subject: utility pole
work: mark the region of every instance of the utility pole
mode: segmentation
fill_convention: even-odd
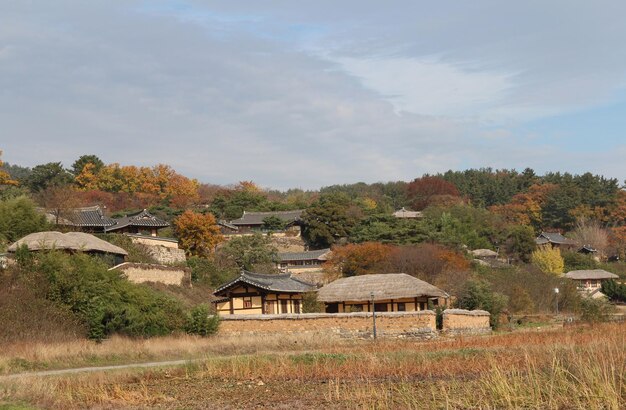
[[[374,339],[377,339],[376,322],[375,307],[374,292],[372,292],[370,293],[371,299],[372,312],[373,322],[373,335]]]

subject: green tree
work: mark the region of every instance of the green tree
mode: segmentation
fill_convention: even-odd
[[[479,309],[488,311],[491,315],[489,320],[493,328],[497,327],[500,314],[507,305],[508,299],[505,295],[492,291],[488,282],[477,280],[469,280],[466,284],[463,294],[458,300],[457,305],[461,308],[471,310]]]
[[[210,335],[216,333],[219,325],[219,317],[216,315],[210,315],[210,310],[207,304],[200,304],[192,309],[188,314],[185,326],[185,329],[187,333],[205,337]]]
[[[61,186],[70,184],[73,179],[73,175],[64,169],[60,162],[53,162],[45,164],[38,165],[33,168],[26,182],[26,184],[32,192],[38,192],[53,186]]]
[[[411,244],[423,242],[429,238],[427,230],[423,222],[417,219],[413,219],[397,218],[392,215],[382,215],[374,215],[360,221],[353,229],[350,236],[351,241],[359,243],[364,242],[378,242],[392,244]]]
[[[213,288],[216,288],[225,283],[235,278],[238,274],[237,269],[218,266],[215,261],[195,256],[191,256],[187,258],[187,265],[191,270],[191,279],[193,283],[206,284]]]
[[[26,235],[35,232],[45,231],[49,229],[49,225],[44,215],[36,211],[35,205],[29,198],[23,197],[0,201],[0,241],[14,242]]]
[[[274,270],[271,266],[277,261],[278,257],[277,249],[273,246],[269,237],[256,233],[257,234],[246,236],[242,236],[230,239],[219,251],[219,255],[227,261],[231,262],[240,269],[244,269],[249,271],[268,270]]]
[[[351,202],[347,196],[343,194],[326,194],[321,196],[319,200],[306,210],[302,217],[304,228],[302,233],[306,241],[314,248],[324,248],[329,247],[342,238],[347,238],[359,219],[358,211],[351,209],[352,205]]]
[[[567,251],[562,253],[563,261],[564,259],[564,271],[568,272],[569,271],[576,270],[593,269],[597,268],[598,264],[591,255],[589,255],[571,251]]]
[[[263,219],[263,229],[270,231],[279,231],[284,229],[285,227],[285,222],[280,218],[274,215],[272,215]]]
[[[505,247],[507,254],[515,256],[524,262],[529,262],[532,252],[536,249],[535,234],[531,226],[523,225],[514,225],[509,228],[506,241],[505,242]]]
[[[72,165],[71,171],[74,176],[78,176],[84,169],[85,165],[90,164],[94,165],[92,171],[97,174],[98,171],[104,166],[104,162],[96,155],[81,155]]]
[[[613,280],[603,281],[601,290],[603,294],[605,294],[611,301],[618,302],[622,302],[622,303],[626,302],[626,284],[621,284]]]

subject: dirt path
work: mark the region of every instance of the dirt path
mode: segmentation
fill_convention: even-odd
[[[185,365],[185,364],[204,360],[202,359],[192,359],[190,360],[181,360],[159,361],[142,363],[138,363],[118,365],[87,367],[64,369],[43,371],[25,372],[0,376],[0,382],[2,381],[24,377],[35,377],[48,376],[65,375],[83,373],[105,371],[140,368],[164,367]]]

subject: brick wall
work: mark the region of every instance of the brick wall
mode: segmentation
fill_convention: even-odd
[[[481,310],[476,310],[472,311],[461,309],[446,309],[443,313],[443,327],[442,332],[448,334],[475,334],[490,333],[491,331],[489,320],[490,320],[490,316],[489,312]]]
[[[310,313],[312,314],[288,315],[229,315],[221,317],[219,332],[223,334],[251,334],[274,333],[305,333],[332,334],[344,337],[371,337],[373,326],[372,314],[368,313],[346,313],[340,314]],[[433,311],[421,311],[419,312],[382,312],[376,314],[376,320],[377,334],[381,337],[407,337],[430,338],[436,336],[436,317]]]

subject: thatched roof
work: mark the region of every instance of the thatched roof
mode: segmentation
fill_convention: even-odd
[[[373,291],[375,300],[381,300],[420,297],[448,297],[449,295],[440,289],[424,281],[403,273],[391,273],[389,274],[375,274],[349,277],[339,279],[325,286],[318,290],[318,300],[322,302],[361,301],[367,301],[371,300],[371,294]]]
[[[482,258],[494,257],[498,257],[498,253],[492,250],[488,249],[476,249],[469,252],[475,257]]]
[[[9,252],[15,252],[19,246],[26,245],[30,251],[49,250],[55,249],[62,250],[69,250],[89,252],[101,252],[113,254],[124,255],[128,254],[125,250],[90,234],[79,232],[74,232],[62,233],[54,231],[32,233],[12,244],[8,249]]]
[[[601,269],[595,269],[593,270],[577,270],[571,271],[565,274],[566,278],[577,280],[585,280],[589,279],[593,280],[602,279],[616,279],[620,277],[617,275]]]

